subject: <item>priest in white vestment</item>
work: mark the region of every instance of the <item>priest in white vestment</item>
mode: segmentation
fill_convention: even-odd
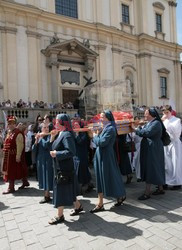
[[[169,145],[164,147],[165,157],[165,166],[166,180],[166,184],[170,186],[174,187],[170,188],[175,190],[181,188],[182,182],[182,142],[180,141],[181,129],[182,129],[181,124],[181,120],[178,118],[172,115],[172,107],[168,105],[166,105],[163,109],[163,115],[162,119],[166,128],[167,131],[170,136],[171,142]]]

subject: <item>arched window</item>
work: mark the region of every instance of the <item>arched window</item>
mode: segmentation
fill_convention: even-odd
[[[55,0],[55,9],[57,14],[59,14],[75,18],[78,18],[78,11],[77,4],[77,0]]]

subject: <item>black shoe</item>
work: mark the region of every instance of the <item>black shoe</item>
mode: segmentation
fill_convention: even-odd
[[[170,190],[177,190],[181,189],[181,185],[178,185],[171,187]]]
[[[163,184],[163,189],[166,190],[168,190],[168,185],[166,183],[164,186]]]
[[[117,200],[117,201],[114,205],[114,207],[118,207],[122,205],[124,204],[122,203],[126,200],[126,196],[118,199]]]
[[[24,187],[29,187],[30,185],[30,183],[28,182],[24,183],[18,188],[20,190],[26,188]]]
[[[3,195],[13,193],[15,192],[15,189],[9,189],[6,191],[2,192]]]
[[[141,182],[142,181],[139,177],[137,180],[137,182]]]
[[[138,197],[138,200],[146,200],[150,198],[150,195],[144,194],[142,196]]]
[[[77,209],[74,209],[70,214],[70,216],[74,216],[80,214],[81,211],[82,213],[83,209],[82,205],[79,205],[81,206]]]
[[[45,197],[38,203],[41,204],[49,203],[53,200],[49,197]]]
[[[131,176],[129,177],[127,177],[126,184],[130,184],[133,177]]]
[[[90,209],[90,213],[95,213],[105,211],[103,204],[102,206],[97,205],[96,207],[91,210]]]
[[[56,217],[52,219],[50,220],[52,221],[47,222],[51,225],[56,225],[60,223],[64,222],[65,218],[64,219],[64,215],[60,216],[62,217]]]

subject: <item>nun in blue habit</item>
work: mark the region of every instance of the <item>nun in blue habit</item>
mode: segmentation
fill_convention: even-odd
[[[142,137],[141,145],[140,150],[140,157],[141,175],[141,179],[146,182],[146,188],[144,194],[137,199],[141,200],[145,200],[150,198],[151,192],[150,187],[151,189],[151,184],[158,185],[158,187],[156,191],[151,194],[156,195],[161,195],[165,193],[163,189],[163,185],[165,184],[165,175],[164,152],[164,147],[161,139],[163,132],[165,129],[163,124],[160,118],[158,113],[155,108],[150,108],[145,111],[144,117],[149,122],[143,127],[139,127],[136,129],[136,134]]]
[[[55,177],[60,170],[63,173],[67,173],[68,176],[72,175],[71,181],[67,183],[58,183],[54,179],[53,194],[53,201],[54,205],[58,210],[58,215],[49,222],[49,224],[53,225],[64,222],[64,206],[68,206],[75,205],[75,209],[71,212],[71,216],[77,215],[84,209],[76,197],[76,179],[74,169],[74,161],[73,159],[76,153],[75,142],[74,134],[73,133],[70,119],[67,114],[59,114],[56,118],[56,130],[51,131],[51,137],[50,142],[52,145],[52,150],[49,152],[53,160],[54,173]]]
[[[47,124],[43,123],[40,126],[42,133],[37,133],[35,137],[35,142],[33,146],[32,147],[32,152],[35,156],[36,160],[37,172],[38,177],[39,189],[43,189],[45,192],[44,198],[39,202],[40,204],[47,203],[48,203],[53,200],[50,197],[50,192],[48,192],[53,190],[53,169],[52,158],[50,155],[50,143],[49,145],[50,136],[46,135],[49,133],[49,127]],[[45,134],[45,135],[44,137],[43,134]]]
[[[103,125],[103,129],[101,133],[93,133],[93,141],[96,146],[96,150],[94,158],[94,166],[96,178],[96,184],[98,196],[98,204],[89,212],[94,213],[104,211],[103,200],[103,196],[112,197],[118,199],[114,206],[120,206],[126,198],[126,194],[119,167],[117,161],[116,154],[114,148],[117,133],[115,121],[111,111],[107,110],[101,113],[101,122]]]

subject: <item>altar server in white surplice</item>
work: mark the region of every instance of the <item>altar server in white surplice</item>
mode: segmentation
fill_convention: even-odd
[[[165,166],[166,180],[166,184],[170,186],[173,186],[172,189],[177,189],[181,188],[182,182],[182,144],[180,140],[181,130],[181,120],[171,114],[172,110],[172,106],[166,105],[163,109],[163,115],[162,119],[166,128],[167,131],[170,136],[171,142],[169,145],[164,147],[165,157]]]

